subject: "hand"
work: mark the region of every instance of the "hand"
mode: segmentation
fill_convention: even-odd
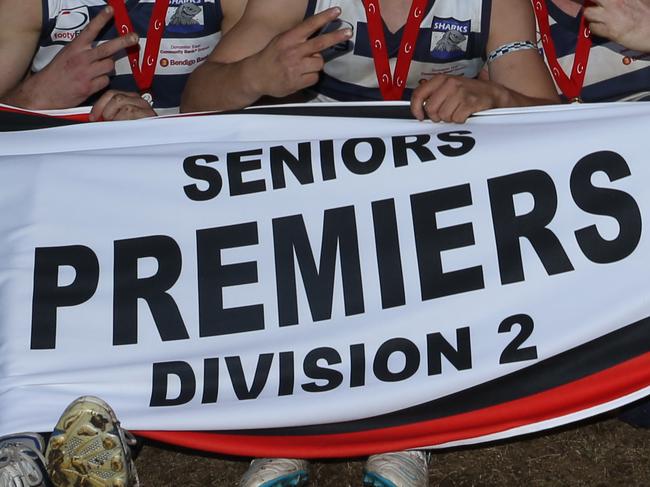
[[[592,33],[609,39],[620,44],[629,49],[645,52],[650,52],[650,0],[594,0],[591,6],[587,7],[584,12],[585,18],[590,22],[589,26]]]
[[[494,82],[440,74],[442,75],[435,75],[429,80],[422,82],[414,92],[411,99],[411,110],[414,116],[419,120],[429,119],[435,122],[443,121],[448,122],[463,123],[471,114],[483,110],[502,106],[500,100],[507,90]]]
[[[90,122],[102,120],[106,121],[131,120],[155,116],[156,114],[147,101],[144,100],[138,93],[109,90],[103,94],[93,106],[89,116]]]
[[[348,29],[343,29],[313,37],[310,37],[340,15],[340,9],[336,7],[324,11],[307,19],[288,31],[275,37],[256,57],[256,65],[255,72],[259,79],[257,90],[260,96],[267,95],[278,97],[283,97],[314,84],[318,81],[319,72],[323,69],[324,61],[320,52],[330,47],[347,40],[352,36],[352,31]]]
[[[84,28],[76,38],[60,51],[50,64],[41,71],[29,78],[30,85],[29,89],[33,102],[31,108],[46,108],[50,109],[75,107],[84,102],[87,98],[108,86],[109,82],[109,75],[114,69],[113,55],[125,48],[136,45],[139,37],[134,33],[119,37],[93,47],[93,43],[101,31],[112,18],[113,12],[112,7],[106,7]]]

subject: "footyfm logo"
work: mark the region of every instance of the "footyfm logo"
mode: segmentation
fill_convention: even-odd
[[[87,5],[66,9],[62,9],[56,19],[56,23],[52,31],[51,36],[52,41],[57,42],[69,42],[75,39],[88,24],[90,19],[89,11]]]

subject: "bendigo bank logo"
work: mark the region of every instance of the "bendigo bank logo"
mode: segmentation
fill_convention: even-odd
[[[172,59],[164,58],[160,59],[159,64],[162,68],[173,67],[180,67],[178,66],[186,67],[190,67],[196,64],[201,62],[207,58],[207,56],[199,57],[195,59]]]
[[[90,19],[89,11],[87,6],[81,6],[73,8],[62,9],[56,19],[56,23],[52,31],[51,36],[52,41],[57,42],[69,42],[75,39],[88,24]]]

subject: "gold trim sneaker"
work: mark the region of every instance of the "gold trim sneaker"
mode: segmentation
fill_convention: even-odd
[[[72,402],[62,414],[51,436],[46,450],[47,468],[51,481],[55,487],[139,487],[139,483],[129,446],[135,443],[135,438],[122,428],[114,412],[107,403],[97,397],[83,396]]]

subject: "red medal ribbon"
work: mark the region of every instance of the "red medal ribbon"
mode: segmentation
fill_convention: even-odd
[[[428,0],[413,0],[411,7],[404,29],[396,62],[394,76],[391,72],[386,42],[383,27],[383,22],[380,11],[379,0],[363,0],[367,18],[369,35],[377,79],[383,100],[401,100],[405,88],[419,30]]]
[[[578,101],[582,90],[588,62],[590,50],[592,43],[591,34],[584,15],[581,15],[581,18],[573,64],[570,77],[565,73],[559,63],[551,35],[548,11],[546,0],[535,0],[534,9],[541,35],[542,45],[553,76],[559,88],[567,99],[573,101]],[[589,4],[591,0],[586,0],[583,8]]]
[[[127,49],[128,58],[136,84],[144,99],[151,98],[150,92],[159,54],[160,45],[165,27],[165,21],[170,0],[156,0],[150,20],[147,32],[144,54],[141,67],[139,60],[139,46],[133,46]],[[114,18],[118,35],[125,35],[135,31],[125,5],[125,0],[107,0],[114,10]]]

